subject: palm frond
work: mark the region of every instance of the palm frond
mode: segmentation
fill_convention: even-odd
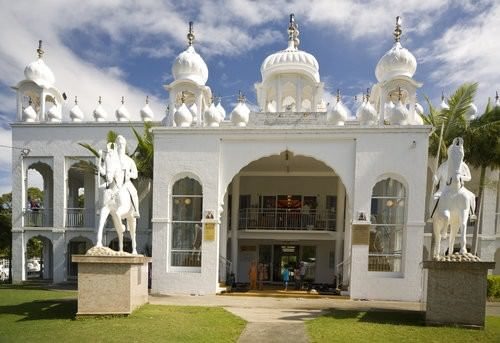
[[[78,143],[78,144],[91,152],[94,156],[99,157],[99,154],[96,149],[89,144],[87,143]]]

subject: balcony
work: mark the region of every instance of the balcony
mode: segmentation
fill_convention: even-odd
[[[95,217],[95,209],[77,208],[66,208],[66,227],[72,228],[85,227],[94,227]]]
[[[327,210],[311,210],[306,212],[299,209],[280,209],[282,208],[266,209],[248,208],[239,210],[239,224],[238,228],[241,230],[309,230],[336,231],[336,216],[334,212]]]
[[[53,227],[53,209],[37,208],[35,209],[23,209],[23,213],[24,225],[26,227]]]

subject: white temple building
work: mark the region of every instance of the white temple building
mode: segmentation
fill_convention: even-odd
[[[417,68],[416,58],[400,44],[401,28],[397,21],[394,45],[380,60],[375,68],[376,84],[357,109],[355,118],[351,117],[339,94],[334,105],[325,102],[319,64],[313,55],[300,49],[298,26],[291,14],[284,49],[264,58],[261,68],[261,80],[255,84],[259,111],[251,111],[241,94],[235,107],[227,116],[220,103],[215,105],[210,87],[208,66],[196,51],[194,32],[190,23],[187,49],[179,54],[172,64],[173,81],[164,87],[169,95],[169,111],[161,122],[154,122],[154,175],[151,188],[139,182],[140,206],[137,239],[139,252],[152,256],[152,293],[216,294],[222,290],[221,285],[233,273],[237,282],[247,282],[250,263],[255,260],[265,266],[264,283],[280,283],[282,268],[294,268],[301,260],[306,266],[306,280],[313,284],[342,284],[351,298],[420,301],[423,296],[424,275],[421,264],[431,250],[431,231],[426,221],[432,172],[428,165],[428,137],[432,127],[424,125],[417,111],[417,90],[423,85],[413,78]],[[56,86],[55,77],[43,60],[43,50],[39,47],[37,60],[26,67],[25,78],[14,87],[17,93],[17,120],[12,125],[13,146],[26,148],[13,151],[13,281],[20,282],[27,279],[26,254],[28,241],[35,236],[43,240],[43,277],[57,283],[76,279],[76,266],[70,262],[72,254],[82,253],[95,244],[101,179],[81,165],[98,164],[97,158],[77,143],[86,142],[100,149],[105,149],[107,131],[113,130],[127,138],[131,152],[137,141],[130,127],[142,132],[143,122],[129,122],[130,114],[123,101],[114,118],[103,109],[100,98],[92,118],[84,116],[76,101],[69,114],[70,121],[62,121],[63,98]],[[487,175],[497,187],[486,189],[479,253],[483,260],[500,260],[500,239],[498,170]],[[43,176],[44,202],[41,208],[29,208],[27,177],[32,168]],[[104,244],[114,246],[116,235],[111,223],[105,231]],[[147,103],[140,111],[143,121],[153,121],[154,115]]]

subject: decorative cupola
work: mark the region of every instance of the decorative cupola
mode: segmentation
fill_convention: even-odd
[[[478,110],[476,105],[472,102],[468,107],[467,111],[465,115],[465,119],[468,121],[476,119],[478,116]]]
[[[149,105],[149,96],[146,96],[145,106],[140,110],[140,114],[141,118],[144,122],[148,122],[153,120],[154,118],[154,114],[152,110]]]
[[[378,115],[377,111],[370,101],[370,94],[368,88],[366,98],[363,94],[363,100],[356,113],[356,116],[359,121],[360,125],[370,126],[378,124]]]
[[[169,93],[169,106],[173,109],[181,107],[181,97],[184,97],[184,107],[192,112],[192,121],[198,126],[203,126],[203,118],[202,114],[207,110],[210,105],[210,100],[212,96],[210,88],[206,84],[209,75],[207,66],[202,57],[196,51],[194,46],[195,36],[193,26],[193,22],[189,22],[189,30],[187,35],[188,45],[186,49],[177,56],[173,63],[172,68],[173,82],[164,86]]]
[[[390,112],[390,114],[388,117],[389,123],[393,125],[408,125],[409,110],[403,105],[401,100],[402,94],[401,89],[399,89],[398,97],[398,101],[394,107]]]
[[[209,107],[204,113],[204,120],[205,126],[214,127],[219,127],[219,125],[221,121],[220,113],[217,109],[214,103],[212,102]]]
[[[445,100],[444,92],[442,93],[441,102],[438,108],[440,111],[445,110],[449,110],[450,108],[446,101]]]
[[[217,111],[218,110],[221,120],[220,120],[221,122],[225,120],[226,114],[226,112],[223,106],[222,105],[221,101],[221,97],[218,97],[218,103],[216,107]]]
[[[230,115],[231,117],[231,121],[235,126],[239,126],[242,127],[246,126],[249,120],[250,109],[248,107],[245,102],[245,97],[240,90],[238,98],[238,102],[234,109],[233,110]]]
[[[401,37],[402,33],[401,22],[399,15],[396,19],[396,25],[393,33],[394,37],[394,44],[391,49],[384,54],[376,66],[375,73],[378,82],[373,88],[373,99],[376,107],[380,113],[379,123],[383,126],[384,120],[390,121],[389,115],[386,111],[388,103],[393,102],[396,108],[399,101],[408,110],[408,119],[404,123],[415,125],[420,122],[416,117],[415,107],[416,99],[416,90],[423,85],[412,78],[417,68],[417,63],[416,59],[412,53],[401,45]]]
[[[266,57],[261,66],[262,82],[255,84],[258,104],[263,111],[270,112],[316,112],[320,110],[326,111],[322,98],[324,85],[320,80],[319,65],[316,59],[313,55],[299,49],[299,27],[295,20],[294,14],[290,14],[288,29],[288,47],[284,50],[279,51]]]
[[[122,96],[121,99],[121,104],[119,108],[115,111],[115,113],[117,120],[121,122],[130,120],[130,116],[129,112],[126,108],[124,104],[124,96]]]
[[[35,110],[33,109],[32,104],[31,98],[30,97],[28,104],[28,106],[23,110],[22,117],[22,121],[27,122],[35,122],[37,118],[37,114]]]
[[[335,125],[343,126],[348,116],[348,111],[347,109],[342,102],[340,94],[340,90],[337,90],[337,93],[336,102],[332,109],[327,112],[327,121]]]
[[[73,122],[80,122],[83,120],[84,116],[83,112],[82,111],[78,105],[78,100],[76,95],[75,98],[75,102],[74,100],[75,105],[71,108],[70,113],[70,118],[72,121]]]
[[[184,95],[182,93],[181,100],[181,105],[175,110],[174,117],[174,122],[177,127],[190,127],[193,121],[193,116],[190,111],[186,105],[184,101],[185,101]]]
[[[38,58],[34,61],[26,66],[24,73],[25,79],[19,82],[14,88],[17,93],[17,120],[24,121],[23,117],[31,121],[44,121],[48,120],[54,122],[61,122],[62,113],[62,108],[63,98],[58,89],[54,87],[55,81],[54,75],[50,68],[45,63],[43,59],[44,51],[42,47],[42,42],[40,39],[37,51]],[[30,106],[36,114],[35,118],[32,118],[32,115],[25,117],[24,110]],[[28,104],[30,100],[32,104]]]
[[[106,112],[102,106],[102,100],[101,96],[99,96],[98,101],[98,106],[94,109],[93,114],[94,117],[96,122],[101,122],[105,121],[108,116],[107,112]]]

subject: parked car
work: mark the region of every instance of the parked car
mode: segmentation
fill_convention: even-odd
[[[39,260],[33,259],[29,259],[27,262],[27,272],[28,274],[33,273],[37,273],[41,271],[41,266]]]
[[[6,265],[2,263],[1,265],[0,263],[0,281],[4,281],[8,279],[9,277],[9,267]]]

